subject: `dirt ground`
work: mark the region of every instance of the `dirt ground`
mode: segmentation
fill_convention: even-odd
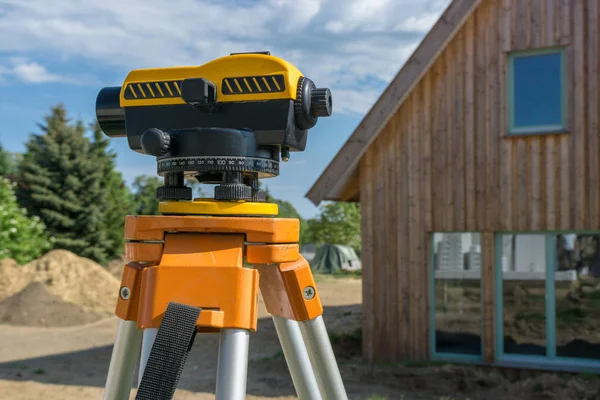
[[[112,317],[86,325],[66,327],[41,327],[19,326],[5,324],[0,327],[0,399],[66,399],[101,398],[117,324],[116,318]],[[259,320],[258,331],[251,336],[247,389],[248,399],[292,399],[296,398],[291,380],[281,352],[275,329],[263,303],[259,300]],[[218,339],[216,335],[200,335],[196,339],[179,384],[175,399],[213,399]],[[327,307],[325,317],[329,330],[338,334],[351,333],[360,323],[361,284],[359,280],[325,280],[319,283],[319,291],[323,302]],[[365,387],[357,381],[348,380],[348,389],[355,398],[365,398],[373,393],[371,386]],[[352,364],[344,365],[344,360],[340,360],[342,367],[349,373],[353,373]],[[379,391],[383,393],[385,388],[381,387]]]
[[[436,365],[429,363],[368,367],[360,359],[361,281],[355,278],[345,279],[318,276],[318,289],[325,307],[324,317],[330,334],[350,399],[386,400],[483,400],[516,399],[585,400],[600,399],[600,381],[596,377],[530,373],[529,377],[470,367]],[[34,399],[66,399],[101,398],[117,324],[116,318],[110,317],[83,325],[65,326],[27,326],[4,323],[0,328],[0,398],[17,400]],[[258,331],[251,336],[247,387],[248,399],[296,399],[295,392],[280,347],[274,326],[260,300]],[[183,372],[175,398],[185,400],[214,399],[215,371],[217,356],[217,335],[200,335],[196,340]],[[55,291],[53,298],[37,285],[16,294],[10,289],[11,296],[2,303],[15,306],[30,300],[26,295],[29,290],[50,305],[67,296]],[[86,273],[98,274],[90,263]],[[52,268],[46,268],[46,274],[53,275]],[[97,297],[98,303],[104,303],[101,297]],[[24,298],[22,303],[14,299]],[[15,320],[22,323],[25,318]]]

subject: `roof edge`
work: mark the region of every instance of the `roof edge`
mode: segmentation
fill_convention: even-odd
[[[348,178],[353,174],[359,162],[361,157],[402,104],[438,57],[482,0],[453,0],[444,11],[440,17],[377,100],[345,143],[305,195],[316,206],[326,198],[332,198],[331,193],[343,187]]]

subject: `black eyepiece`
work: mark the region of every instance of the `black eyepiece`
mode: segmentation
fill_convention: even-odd
[[[317,88],[312,90],[311,95],[311,107],[310,111],[312,116],[319,117],[327,117],[331,116],[333,107],[331,94],[330,89],[326,88]]]
[[[315,126],[319,117],[331,117],[333,104],[330,90],[327,88],[317,88],[312,80],[305,77],[301,77],[298,83],[297,95],[294,104],[296,124],[300,129],[307,130]]]
[[[120,107],[120,95],[121,87],[105,87],[99,93],[96,102],[96,114],[98,122],[103,132],[110,137],[126,137],[125,113],[124,109]]]

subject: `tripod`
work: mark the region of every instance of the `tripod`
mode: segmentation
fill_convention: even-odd
[[[125,224],[125,254],[130,261],[124,269],[116,311],[119,321],[105,388],[104,400],[129,399],[136,367],[139,359],[139,384],[136,399],[171,399],[196,333],[220,333],[216,386],[216,400],[243,400],[246,396],[248,354],[250,333],[256,331],[258,289],[262,294],[267,310],[272,316],[297,395],[301,399],[347,400],[347,396],[322,316],[323,310],[309,264],[299,253],[299,223],[297,219],[275,218],[278,212],[277,205],[263,202],[235,202],[205,199],[192,201],[160,203],[159,216],[127,216]],[[253,267],[244,267],[244,257]]]

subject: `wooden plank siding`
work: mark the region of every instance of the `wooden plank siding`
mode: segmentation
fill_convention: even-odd
[[[364,275],[363,306],[364,352],[368,361],[423,359],[432,354],[429,345],[429,235],[434,232],[470,231],[483,233],[483,307],[485,359],[490,362],[494,357],[493,234],[500,231],[595,230],[600,229],[600,141],[598,137],[600,86],[598,82],[600,55],[599,41],[600,5],[598,0],[488,0],[481,3],[456,34],[361,159],[360,170]],[[509,52],[564,45],[566,51],[567,132],[516,137],[507,135],[507,65]]]

